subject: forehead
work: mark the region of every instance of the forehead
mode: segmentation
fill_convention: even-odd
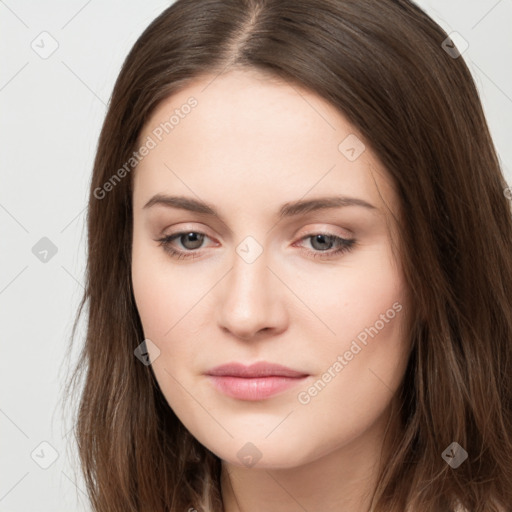
[[[375,204],[393,203],[393,191],[386,172],[358,132],[334,106],[319,96],[296,85],[268,77],[252,70],[244,71],[236,70],[223,75],[206,75],[198,78],[183,89],[160,103],[141,132],[139,139],[141,143],[151,138],[156,145],[138,164],[134,177],[134,200],[140,203],[150,195],[163,192],[193,193],[212,202],[247,198],[246,206],[280,203],[309,195],[323,195],[330,193],[361,196]]]

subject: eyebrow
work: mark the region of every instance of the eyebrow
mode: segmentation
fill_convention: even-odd
[[[375,206],[361,199],[347,196],[329,196],[306,200],[300,200],[283,204],[278,213],[279,219],[296,216],[324,209],[336,208],[353,206],[365,208],[369,210],[378,210]],[[163,194],[156,194],[144,205],[143,210],[157,205],[184,210],[206,215],[216,216],[222,220],[222,218],[212,205],[189,197],[181,196],[171,196]]]

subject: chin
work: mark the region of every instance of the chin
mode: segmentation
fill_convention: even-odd
[[[228,442],[221,445],[215,442],[204,443],[198,439],[206,447],[223,461],[231,465],[239,467],[245,467],[249,469],[288,469],[300,466],[312,461],[321,456],[320,450],[310,449],[308,452],[303,443],[294,443],[290,442],[288,446],[283,446],[283,442],[276,439],[276,441],[266,440],[251,442],[249,437],[243,439],[239,438],[232,439]]]

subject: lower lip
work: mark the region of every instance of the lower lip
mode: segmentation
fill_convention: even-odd
[[[229,376],[208,376],[217,389],[228,396],[242,400],[256,401],[265,399],[284,391],[304,381],[307,376],[290,378],[292,377],[273,376],[253,378],[244,378]]]

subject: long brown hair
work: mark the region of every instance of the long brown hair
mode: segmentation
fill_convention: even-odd
[[[447,50],[446,33],[410,0],[178,0],[154,20],[133,46],[117,79],[102,129],[93,170],[87,219],[88,245],[85,292],[72,331],[87,305],[88,318],[85,343],[68,389],[76,389],[84,380],[76,421],[76,441],[89,496],[95,512],[151,512],[201,510],[221,511],[220,460],[191,436],[165,401],[151,370],[134,357],[134,350],[144,338],[131,287],[132,172],[118,173],[136,150],[140,131],[157,105],[201,75],[215,75],[236,67],[254,69],[302,86],[329,101],[357,128],[388,171],[400,198],[400,255],[415,314],[410,323],[411,355],[399,394],[401,431],[390,438],[392,455],[385,463],[372,501],[373,512],[436,512],[456,510],[456,505],[470,512],[512,510],[512,217],[504,180],[473,79],[462,57]],[[455,441],[468,453],[468,459],[455,469],[444,461],[441,453]]]

